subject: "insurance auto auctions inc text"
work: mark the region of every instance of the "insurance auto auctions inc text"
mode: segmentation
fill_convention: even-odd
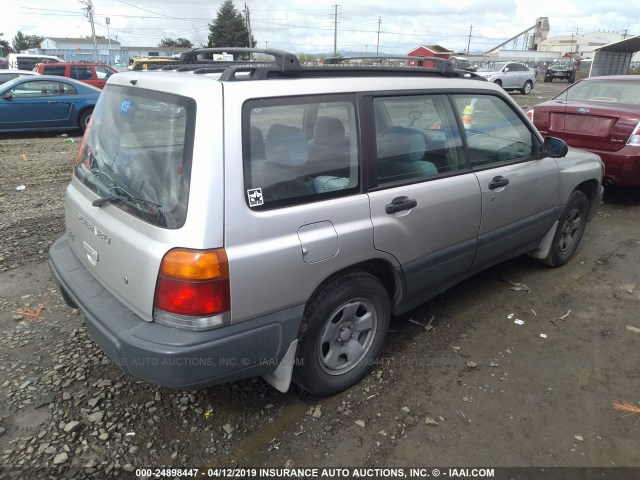
[[[256,469],[258,477],[267,478],[348,478],[371,479],[396,478],[431,478],[446,477],[457,478],[474,477],[491,478],[495,476],[494,469],[486,468],[448,468],[444,469],[430,468],[319,468],[293,468],[289,469],[271,468]]]

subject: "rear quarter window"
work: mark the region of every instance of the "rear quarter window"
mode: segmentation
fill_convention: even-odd
[[[355,106],[353,98],[311,98],[258,100],[246,102],[243,111],[243,153],[246,200],[249,207],[256,210],[280,207],[315,201],[355,193],[359,188],[359,171]]]

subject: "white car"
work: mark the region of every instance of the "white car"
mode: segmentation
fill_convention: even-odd
[[[0,84],[4,83],[10,80],[12,80],[21,76],[34,75],[38,75],[38,73],[33,71],[25,70],[4,69],[6,70],[0,70]]]
[[[518,90],[523,94],[529,94],[535,86],[536,80],[536,72],[521,63],[513,62],[496,62],[486,67],[479,68],[476,73],[484,77],[489,81],[495,83],[500,86],[505,90]]]

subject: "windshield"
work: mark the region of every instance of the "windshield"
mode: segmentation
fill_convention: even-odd
[[[195,107],[193,100],[166,93],[153,92],[131,87],[112,86],[104,90],[94,111],[79,154],[75,175],[89,188],[102,197],[114,197],[114,205],[154,225],[167,228],[180,228],[185,222],[190,179]]]
[[[596,81],[584,81],[577,83],[571,88],[554,98],[563,100],[566,99],[570,101],[580,101],[633,104],[636,105],[640,104],[640,82],[628,81],[604,80]]]
[[[490,64],[484,67],[479,68],[477,71],[480,72],[492,72],[499,71],[508,64],[506,63],[508,62],[495,62],[497,63]]]

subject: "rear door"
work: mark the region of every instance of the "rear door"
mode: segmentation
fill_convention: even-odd
[[[375,248],[393,255],[400,264],[406,280],[406,296],[404,302],[412,305],[450,286],[471,267],[476,249],[476,239],[480,223],[480,190],[477,179],[467,166],[460,135],[449,99],[446,95],[404,95],[368,98],[366,103],[375,121],[375,137],[369,146],[369,181],[372,186],[369,193]]]
[[[539,142],[522,117],[501,96],[485,95],[457,95],[453,97],[460,113],[469,105],[473,105],[473,116],[465,135],[471,164],[481,190],[482,218],[478,234],[478,250],[473,266],[480,267],[533,250],[552,225],[558,213],[558,167],[553,158],[538,158]]]
[[[91,85],[95,85],[96,81],[94,73],[92,69],[91,65],[70,65],[70,78],[78,80]]]

